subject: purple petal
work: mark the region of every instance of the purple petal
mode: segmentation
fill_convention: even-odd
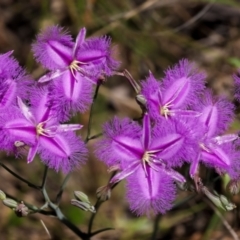
[[[86,28],[81,28],[79,32],[74,45],[72,57],[75,58],[76,52],[81,46],[84,42],[86,35]]]
[[[175,154],[181,148],[184,141],[183,137],[179,134],[169,134],[165,137],[157,139],[159,140],[157,141],[153,141],[150,147],[151,152],[152,151],[155,151],[158,156],[161,156],[161,158],[169,158]]]
[[[6,123],[4,126],[4,128],[8,130],[10,134],[20,137],[20,140],[23,135],[24,137],[25,138],[34,139],[35,141],[36,133],[36,127],[31,123],[25,119],[24,118],[20,119],[14,119],[7,122]]]
[[[163,172],[170,177],[175,180],[181,182],[186,182],[186,179],[179,173],[170,168],[168,168],[160,164],[154,163],[152,166],[150,163],[150,165],[153,169],[154,170],[158,172]]]
[[[82,91],[85,79],[84,78],[80,73],[76,72],[75,74],[76,78],[72,75],[70,70],[66,71],[62,78],[63,79],[61,83],[62,85],[63,83],[63,88],[66,98],[74,102],[78,99]]]
[[[189,110],[184,110],[176,109],[172,109],[174,110],[170,110],[169,113],[172,116],[178,116],[187,117],[191,117],[193,118],[201,116],[202,113],[197,111]]]
[[[139,167],[137,171],[127,178],[127,198],[130,205],[130,209],[138,215],[143,215],[145,214],[149,216],[152,212],[152,211],[156,214],[160,213],[164,214],[168,210],[172,208],[172,203],[175,198],[176,193],[176,189],[174,184],[171,178],[163,172],[157,172],[148,168],[148,177],[146,177],[144,170]]]
[[[113,53],[111,49],[111,42],[109,38],[105,37],[97,37],[95,38],[91,38],[86,40],[79,50],[79,51],[76,52],[76,59],[81,62],[88,63],[82,66],[87,73],[91,76],[98,76],[103,74],[109,76],[113,74],[113,71],[115,71],[119,65],[119,62],[113,59],[112,54],[113,56]]]
[[[213,142],[219,145],[230,142],[232,142],[238,139],[239,138],[238,135],[234,134],[226,134],[228,135],[218,136],[214,138],[213,137]]]
[[[72,58],[72,50],[73,44],[71,36],[70,36],[63,32],[63,29],[56,26],[51,26],[53,27],[49,27],[40,34],[38,35],[36,43],[33,44],[33,49],[34,55],[38,62],[39,62],[44,65],[47,69],[52,70],[56,70],[60,68],[61,69],[66,67],[70,64],[73,59]]]
[[[127,167],[120,172],[115,175],[111,180],[110,183],[114,184],[121,181],[122,180],[126,178],[136,171],[137,171],[138,168],[141,167],[140,161],[142,160],[137,160],[133,162]]]
[[[200,121],[205,124],[208,128],[208,136],[210,137],[215,136],[219,134],[221,134],[226,131],[233,119],[234,115],[234,105],[228,100],[224,97],[218,96],[213,96],[213,94],[210,90],[206,90],[202,96],[200,101],[196,102],[194,106],[194,110],[202,112],[202,114],[199,118]]]
[[[36,122],[34,117],[29,109],[23,102],[21,99],[22,98],[17,97],[17,99],[18,105],[22,113],[28,121],[29,121],[33,124],[37,123]]]
[[[199,73],[193,63],[190,63],[187,59],[183,59],[176,65],[171,69],[166,70],[166,75],[163,81],[163,86],[164,90],[163,93],[164,104],[173,104],[174,109],[181,107],[181,109],[197,101],[197,94],[201,93],[205,87],[204,84],[205,74]]]
[[[209,152],[205,151],[202,151],[201,158],[204,162],[208,163],[214,166],[221,167],[228,167],[231,163],[231,161],[228,155],[219,147],[215,145],[216,146],[208,147],[210,151]]]
[[[144,151],[141,144],[139,140],[131,138],[132,137],[118,136],[113,140],[112,147],[113,151],[117,154],[123,158],[126,158],[126,161],[133,159],[137,159],[141,158]]]
[[[143,145],[145,149],[149,149],[148,148],[151,141],[151,131],[150,118],[148,114],[146,114],[144,115],[143,124],[143,132],[142,139]]]
[[[172,108],[176,108],[181,107],[182,103],[184,103],[186,100],[190,91],[191,86],[189,78],[180,78],[172,84],[172,86],[164,92],[163,101],[163,105],[168,105],[169,103],[170,107],[172,104]],[[171,107],[170,108],[171,110]]]
[[[74,133],[70,132],[65,132],[54,136],[54,138],[48,138],[41,136],[40,139],[39,151],[42,161],[51,168],[55,169],[57,171],[62,170],[65,174],[75,169],[81,164],[85,162],[87,158],[87,150],[85,145],[83,141],[77,137]]]
[[[71,131],[75,131],[80,129],[84,126],[83,125],[77,124],[61,124],[59,125],[54,125],[47,128],[47,130],[49,130],[51,132],[57,133]]]
[[[37,141],[35,145],[29,148],[29,152],[27,158],[27,163],[31,163],[33,161],[38,150],[39,145],[39,141]]]
[[[6,86],[1,86],[3,91],[4,88],[4,92],[5,93],[1,94],[0,104],[0,108],[2,108],[2,109],[7,107],[15,101],[12,100],[15,100],[17,91],[17,83],[12,80],[11,81],[9,78],[8,83],[3,84]]]
[[[42,147],[48,149],[56,155],[62,157],[67,157],[70,153],[70,149],[67,142],[59,135],[55,135],[54,137],[46,137],[41,135],[39,138],[39,145],[40,143]]]
[[[191,178],[193,178],[196,174],[198,171],[200,158],[200,154],[198,154],[196,158],[191,162],[190,169],[189,173]]]
[[[39,79],[38,82],[41,83],[47,82],[52,80],[64,74],[67,70],[67,69],[63,70],[56,70],[52,72],[46,74]]]

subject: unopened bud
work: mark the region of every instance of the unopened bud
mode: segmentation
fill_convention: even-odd
[[[226,211],[230,211],[234,209],[235,207],[236,209],[236,205],[232,203],[223,195],[219,195],[218,193],[214,192],[214,194],[209,191],[205,186],[202,190],[203,193],[218,207]]]
[[[145,97],[141,94],[137,94],[136,97],[136,101],[142,106],[146,107],[147,101]]]
[[[71,204],[85,211],[89,211],[93,213],[94,213],[96,212],[95,207],[90,204],[86,202],[79,201],[75,199],[72,199],[71,202]]]
[[[12,209],[15,209],[16,208],[18,204],[15,200],[8,198],[7,198],[3,200],[3,204],[8,207]]]
[[[28,210],[29,210],[27,206],[22,202],[18,204],[15,210],[16,215],[19,217],[23,217],[27,216],[29,212]]]
[[[119,171],[121,168],[119,164],[115,164],[117,165],[114,165],[108,168],[107,171],[109,173],[116,171]]]
[[[110,199],[111,195],[111,189],[109,185],[107,185],[105,186],[99,187],[96,192],[97,197],[102,201],[108,201],[106,200]]]
[[[0,191],[0,200],[2,200],[6,199],[6,195],[1,189]]]
[[[91,204],[90,203],[90,202],[87,195],[80,191],[74,191],[74,195],[76,198],[77,199],[80,201],[87,203]]]
[[[231,194],[235,195],[239,193],[240,189],[240,181],[238,180],[230,180],[227,186],[227,187],[229,190]]]

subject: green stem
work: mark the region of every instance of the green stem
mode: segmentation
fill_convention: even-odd
[[[158,214],[155,219],[154,221],[154,225],[152,234],[150,239],[153,240],[157,239],[158,228],[159,222],[161,216],[162,215]]]
[[[88,142],[89,141],[93,139],[95,139],[103,135],[103,133],[99,133],[99,134],[94,135],[88,138]]]
[[[96,216],[96,214],[101,205],[103,202],[99,200],[101,199],[97,199],[96,204],[94,205],[96,212],[96,213],[92,213],[91,217],[89,221],[88,230],[88,235],[91,235],[91,233],[93,222]]]
[[[60,203],[64,188],[65,188],[67,183],[70,178],[71,173],[68,173],[64,179],[59,191],[56,197],[56,204],[59,205],[59,203]]]
[[[0,166],[1,166],[7,171],[15,177],[25,183],[30,187],[40,190],[42,188],[38,186],[34,184],[33,184],[27,180],[23,178],[14,172],[6,166],[1,162],[0,161]]]
[[[92,104],[90,110],[88,125],[87,131],[87,135],[85,141],[86,144],[90,139],[91,130],[92,120],[92,115],[95,102],[97,98],[98,92],[101,85],[101,81],[100,83],[99,81],[96,87],[94,95]]]
[[[41,188],[41,189],[45,188],[46,184],[47,175],[48,171],[49,168],[46,166],[45,167],[43,177]]]
[[[82,238],[83,240],[87,240],[89,239],[88,234],[87,234],[83,232],[76,226],[67,219],[62,212],[59,207],[50,201],[49,204],[50,208],[52,208],[55,212],[58,219],[65,225],[70,229],[78,236]]]

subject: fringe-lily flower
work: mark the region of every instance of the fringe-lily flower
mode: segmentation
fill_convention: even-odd
[[[205,74],[197,72],[193,64],[188,62],[187,60],[182,60],[172,69],[168,69],[166,72],[166,76],[164,77],[162,82],[157,81],[151,73],[149,77],[144,81],[142,81],[142,93],[145,97],[147,101],[148,112],[152,118],[158,118],[161,116],[165,118],[174,117],[185,116],[195,117],[200,115],[200,113],[189,109],[190,105],[198,100],[197,96],[204,88],[204,84]]]
[[[65,108],[75,111],[85,111],[92,100],[92,84],[97,82],[99,78],[111,75],[118,65],[117,61],[113,60],[110,45],[110,39],[106,37],[100,37],[85,39],[86,33],[86,29],[82,27],[74,44],[71,37],[63,32],[61,28],[54,26],[46,29],[43,33],[39,35],[35,44],[33,44],[33,51],[36,58],[44,67],[50,70],[50,72],[44,76],[40,78],[38,82],[42,83],[54,80],[55,91]]]
[[[27,145],[29,148],[27,159],[28,163],[32,162],[36,154],[39,153],[42,160],[45,164],[57,171],[61,169],[62,171],[66,173],[72,170],[85,160],[87,151],[82,140],[77,137],[72,131],[79,130],[82,126],[78,124],[59,124],[48,103],[47,94],[39,96],[35,96],[38,100],[38,106],[27,107],[19,97],[18,100],[18,108],[13,107],[2,117],[1,126],[1,130],[4,137],[4,145],[6,150],[12,150],[16,147],[18,147],[17,143],[21,143]]]
[[[145,213],[149,213],[152,209],[155,213],[161,212],[162,214],[171,208],[171,203],[174,199],[175,193],[173,180],[184,182],[185,180],[183,176],[171,168],[167,166],[167,160],[169,160],[175,156],[179,156],[178,153],[184,150],[184,138],[181,134],[175,133],[164,134],[161,137],[157,124],[152,128],[148,113],[144,115],[142,128],[135,123],[127,119],[121,120],[116,119],[109,124],[105,125],[105,138],[98,143],[98,148],[96,152],[97,156],[105,162],[111,167],[119,165],[120,172],[113,177],[111,181],[113,184],[127,177],[128,195],[127,193],[131,209],[140,215]]]
[[[202,113],[199,118],[198,128],[202,128],[202,136],[198,139],[199,146],[199,150],[196,149],[197,154],[196,157],[192,163],[190,169],[190,174],[193,178],[197,171],[199,163],[202,162],[208,166],[214,167],[214,168],[223,172],[227,172],[231,177],[236,178],[236,163],[237,155],[236,146],[233,144],[238,138],[237,134],[218,135],[223,133],[227,128],[233,117],[233,112],[234,108],[232,104],[226,99],[222,97],[213,97],[211,91],[205,91],[202,102],[195,105],[195,109],[199,110]]]
[[[25,71],[21,68],[16,60],[11,56],[13,52],[14,51],[11,51],[0,55],[0,109],[2,110],[11,105],[14,104],[16,105],[17,101],[16,102],[16,97],[19,96],[23,98],[27,98],[27,94],[29,91],[30,86],[33,85],[26,75]]]

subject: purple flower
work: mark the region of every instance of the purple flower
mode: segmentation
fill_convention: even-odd
[[[204,88],[204,84],[205,74],[197,72],[193,64],[188,62],[187,60],[182,60],[172,69],[168,69],[164,78],[162,82],[157,81],[151,73],[149,77],[144,81],[142,81],[142,93],[145,97],[147,101],[147,105],[149,113],[152,118],[159,118],[160,115],[166,118],[170,117],[189,116],[195,117],[199,115],[199,112],[196,112],[189,109],[189,105],[190,106],[198,100],[198,94],[202,92]]]
[[[27,95],[33,82],[31,83],[30,79],[26,76],[26,74],[15,59],[11,56],[13,51],[11,51],[0,55],[0,108],[3,109],[10,106],[10,105],[15,104],[16,106],[16,97],[19,96],[23,98],[27,98]]]
[[[208,166],[213,167],[223,172],[227,172],[234,177],[235,170],[231,168],[237,164],[235,163],[237,154],[236,149],[234,142],[239,137],[235,134],[231,134],[225,135],[220,136],[227,128],[233,118],[233,112],[234,108],[233,104],[226,99],[222,97],[213,97],[211,91],[205,91],[202,102],[198,104],[195,108],[203,113],[198,118],[199,120],[198,127],[202,129],[202,135],[198,141],[199,146],[196,157],[192,163],[190,169],[190,174],[192,177],[196,174],[198,167],[199,163],[202,162]]]
[[[27,158],[28,163],[32,162],[36,154],[39,153],[42,160],[45,164],[57,171],[61,169],[62,171],[66,173],[72,170],[80,164],[78,163],[85,162],[87,151],[83,142],[72,132],[79,129],[83,126],[76,124],[59,124],[52,110],[47,97],[47,94],[43,95],[36,94],[32,107],[27,107],[19,97],[18,100],[18,108],[13,107],[2,116],[1,121],[1,130],[3,138],[3,148],[9,151],[13,151],[15,147],[19,147],[19,144],[29,146],[29,150]],[[38,104],[36,107],[35,104],[38,100]]]
[[[36,58],[43,66],[50,70],[50,72],[38,80],[40,83],[47,82],[55,79],[54,84],[56,89],[55,94],[59,94],[57,98],[62,100],[61,102],[63,106],[70,110],[84,112],[92,100],[91,91],[92,93],[92,84],[97,82],[100,77],[112,75],[113,71],[117,68],[118,62],[112,59],[110,45],[110,39],[106,37],[101,37],[85,39],[86,33],[86,29],[82,27],[74,44],[71,37],[63,32],[62,28],[55,26],[46,29],[43,33],[39,35],[35,44],[33,44],[33,51]]]
[[[148,213],[152,210],[156,213],[160,212],[164,213],[171,208],[171,203],[175,196],[175,188],[173,182],[175,180],[183,182],[186,180],[180,174],[169,167],[167,162],[174,158],[180,159],[182,152],[185,152],[184,146],[185,140],[181,133],[175,132],[167,132],[161,131],[162,127],[157,122],[153,128],[151,124],[148,114],[145,114],[142,128],[128,119],[119,120],[116,118],[104,127],[105,133],[105,138],[98,143],[96,152],[97,156],[111,167],[119,165],[121,171],[112,178],[111,183],[115,183],[127,177],[128,195],[131,209],[140,215],[144,213]],[[134,201],[139,197],[139,201]],[[168,128],[165,123],[165,127]]]

